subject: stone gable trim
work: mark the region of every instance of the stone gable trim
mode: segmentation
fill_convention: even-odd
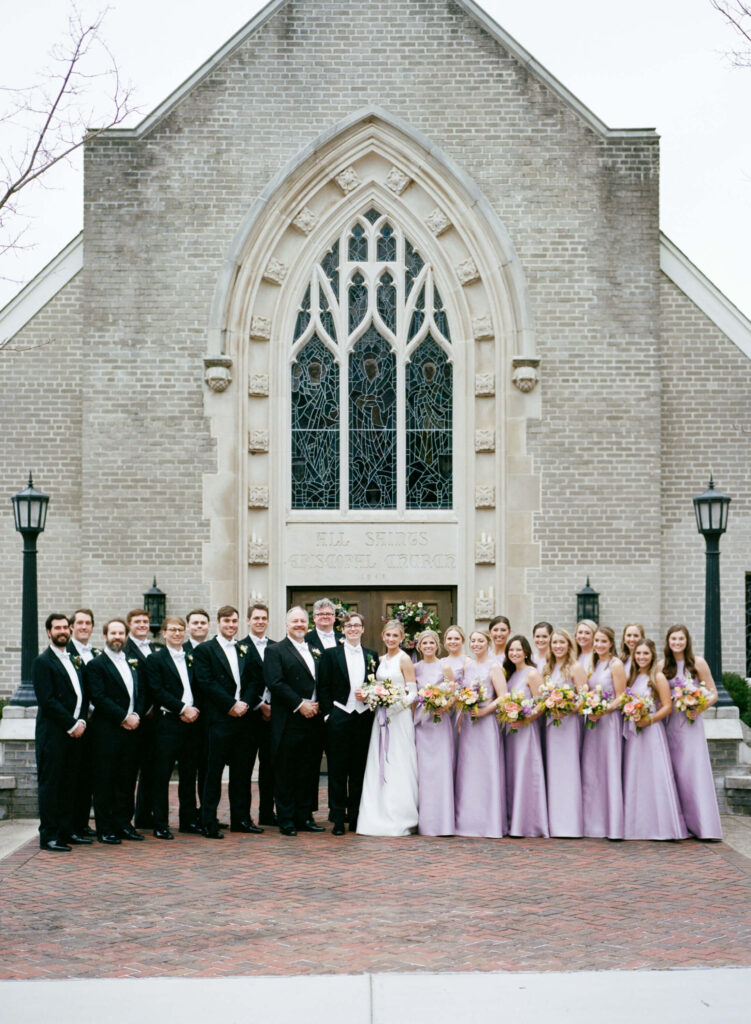
[[[615,129],[608,126],[572,93],[478,5],[471,0],[455,0],[456,4],[492,38],[523,65],[603,138],[658,138],[654,128]],[[272,0],[264,8],[221,47],[133,129],[113,128],[101,134],[108,136],[137,139],[147,134],[165,117],[204,79],[251,36],[258,31],[286,5],[289,0]]]
[[[751,323],[735,305],[701,272],[675,244],[660,232],[660,267],[663,273],[720,329],[747,357],[751,359]]]
[[[83,268],[83,232],[81,232],[64,248],[12,299],[0,311],[0,346],[11,339]]]

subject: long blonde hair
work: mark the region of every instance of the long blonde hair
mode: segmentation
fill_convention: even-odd
[[[544,668],[544,676],[551,676],[557,665],[557,660],[553,653],[552,646],[553,638],[557,635],[562,637],[567,641],[568,647],[567,655],[561,667],[561,676],[564,681],[570,680],[573,667],[577,664],[577,659],[574,653],[574,641],[568,632],[563,629],[555,628],[550,637],[551,643],[548,652]]]

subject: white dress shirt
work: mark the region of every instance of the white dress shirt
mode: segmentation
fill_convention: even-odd
[[[362,647],[359,644],[356,648],[345,641],[343,648],[345,655],[350,685],[350,692],[346,704],[334,701],[335,706],[348,713],[354,711],[361,713],[367,710],[366,705],[355,697],[355,691],[361,687],[365,680],[365,661]]]
[[[236,648],[236,642],[233,640],[228,640],[221,635],[217,635],[217,639],[225,654],[229,663],[236,686],[235,697],[235,701],[240,701],[241,688],[241,684],[238,655]]]
[[[265,651],[269,642],[268,637],[259,638],[252,634],[250,634],[252,640],[255,646],[262,663],[265,657]],[[270,690],[265,686],[261,703],[270,703]]]
[[[69,652],[61,650],[51,643],[50,648],[61,661],[69,677],[76,695],[76,703],[73,716],[78,722],[81,711],[83,698],[79,678],[71,659]]]
[[[306,641],[298,643],[294,638],[290,637],[291,642],[301,655],[314,679],[315,679],[315,661]],[[315,686],[311,697],[307,699],[313,702],[317,700]],[[295,710],[298,712],[304,701],[302,701]]]
[[[167,648],[172,658],[181,680],[183,687],[183,695],[182,693],[183,706],[180,713],[184,713],[186,708],[193,705],[193,697],[187,668],[185,652],[181,648],[175,649],[168,644]]]
[[[85,645],[81,643],[74,638],[71,639],[79,655],[83,659],[84,664],[88,664],[93,659],[94,655],[90,645]]]
[[[130,638],[133,642],[139,649],[144,656],[144,657],[148,657],[152,652],[151,644],[147,641],[141,641],[130,634]]]
[[[134,709],[134,682],[131,668],[123,651],[117,652],[112,651],[108,646],[105,646],[106,653],[117,669],[127,690],[129,697],[129,706],[125,717],[133,713]]]
[[[317,634],[320,640],[323,649],[328,649],[337,646],[337,640],[335,632],[323,633],[320,630],[316,629]]]

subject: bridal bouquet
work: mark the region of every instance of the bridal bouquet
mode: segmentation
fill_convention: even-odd
[[[654,711],[654,701],[650,695],[638,694],[628,687],[621,696],[619,705],[626,722],[624,728],[624,736],[629,726],[632,727],[628,730],[630,735],[634,735],[636,723]]]
[[[672,693],[673,704],[676,711],[685,712],[690,723],[694,723],[696,715],[707,709],[710,692],[699,680],[687,675],[682,685],[674,687]],[[692,716],[688,716],[690,712],[696,713]]]
[[[602,714],[610,707],[611,699],[603,692],[601,684],[597,684],[594,689],[588,690],[583,696],[580,713],[585,719],[585,729],[594,729],[598,721],[591,716]]]
[[[396,705],[407,707],[410,702],[406,688],[403,682],[396,682],[388,678],[378,681],[373,675],[369,675],[362,687],[363,700],[370,710],[377,711],[381,708],[387,709]]]
[[[469,713],[470,718],[474,719],[478,708],[481,703],[487,700],[488,694],[485,685],[481,684],[476,687],[472,685],[466,685],[460,688],[454,695],[454,699],[455,705],[459,712],[459,724],[465,713]]]
[[[516,690],[501,698],[496,712],[499,723],[509,725],[508,734],[514,734],[517,730],[513,728],[514,724],[520,724],[530,719],[538,703],[532,698],[527,698],[522,691]]]
[[[440,722],[443,714],[454,706],[454,694],[446,691],[439,686],[431,685],[420,689],[417,696],[416,703],[423,709],[426,714],[432,714],[434,723]]]
[[[579,710],[580,698],[575,687],[570,683],[552,684],[550,677],[546,677],[540,692],[540,700],[543,705],[545,715],[553,719],[553,726],[560,726],[562,718]]]

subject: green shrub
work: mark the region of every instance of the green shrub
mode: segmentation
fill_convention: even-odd
[[[7,704],[9,699],[5,698],[0,698],[0,721],[2,718],[3,709]]]
[[[727,672],[723,674],[723,683],[728,693],[733,701],[739,709],[740,718],[751,728],[751,691],[745,679],[737,674]]]

